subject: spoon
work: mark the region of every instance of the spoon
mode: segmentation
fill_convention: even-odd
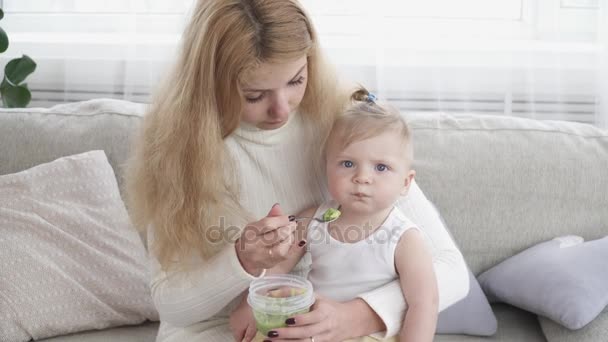
[[[301,216],[295,217],[294,221],[297,222],[307,219],[311,219],[322,223],[328,223],[332,222],[336,220],[340,217],[341,213],[340,211],[341,205],[336,209],[332,208],[327,209],[323,214],[321,218],[313,217],[307,217]]]

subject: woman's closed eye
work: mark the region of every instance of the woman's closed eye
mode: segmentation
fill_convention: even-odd
[[[304,82],[305,78],[304,76],[300,76],[299,78],[292,80],[287,83],[287,86],[292,87],[302,85]],[[266,93],[262,92],[256,97],[250,97],[246,96],[245,99],[248,103],[256,103],[260,101],[264,98],[265,94]]]
[[[264,95],[263,91],[259,96],[255,97],[247,97],[246,95],[245,100],[249,103],[254,103],[258,102],[262,100],[264,96]]]
[[[288,82],[288,86],[297,86],[303,84],[305,77],[304,76],[300,76],[300,77],[294,80]]]

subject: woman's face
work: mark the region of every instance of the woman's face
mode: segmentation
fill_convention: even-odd
[[[241,90],[243,94],[243,105],[242,120],[261,129],[270,130],[283,126],[287,121],[290,115],[299,105],[304,95],[307,83],[307,57],[304,56],[296,60],[285,63],[277,64],[264,63],[247,73],[241,84]]]

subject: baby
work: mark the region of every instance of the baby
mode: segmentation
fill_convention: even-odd
[[[438,306],[437,286],[431,257],[422,231],[395,206],[396,201],[407,193],[415,174],[411,167],[413,157],[412,140],[409,127],[398,111],[376,102],[375,97],[364,89],[359,89],[352,94],[353,104],[334,124],[325,144],[324,153],[328,186],[332,200],[303,212],[297,216],[320,218],[303,220],[299,227],[306,238],[313,262],[309,276],[315,292],[338,301],[347,301],[355,298],[360,294],[387,284],[398,278],[408,307],[399,337],[399,341],[432,341],[435,331]],[[269,273],[288,273],[305,253],[304,249],[295,249],[289,259],[272,269]],[[331,212],[327,213],[330,208],[339,209],[340,215]]]

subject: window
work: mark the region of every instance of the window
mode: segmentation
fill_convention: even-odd
[[[599,101],[608,91],[606,72],[608,21],[604,2],[592,0],[378,0],[373,2],[358,0],[300,0],[313,17],[325,52],[344,77],[360,82],[407,110],[446,110],[575,120],[595,123],[608,121],[600,116]],[[83,100],[95,97],[114,97],[144,102],[175,55],[182,29],[194,0],[3,0],[5,15],[2,25],[12,42],[9,50],[0,57],[3,62],[24,52],[38,62],[38,69],[28,80],[33,92],[33,105],[48,105],[59,102]]]

